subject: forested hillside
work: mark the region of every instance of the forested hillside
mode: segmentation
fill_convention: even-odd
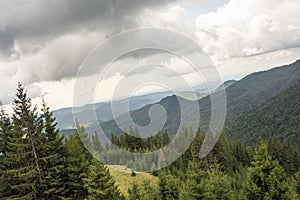
[[[247,111],[255,106],[261,105],[262,104],[279,94],[296,83],[300,78],[300,60],[294,63],[286,66],[279,67],[266,71],[254,73],[245,77],[239,81],[235,82],[226,89],[227,106],[226,121],[228,121],[236,117],[240,114]],[[164,129],[168,130],[171,134],[177,131],[176,122],[180,121],[180,108],[176,95],[162,99],[158,104],[162,105],[166,109],[167,115],[167,121],[164,127]],[[201,119],[200,126],[202,130],[207,130],[210,119],[210,96],[207,96],[198,101],[200,108]],[[153,104],[131,112],[132,119],[139,125],[147,125],[150,121],[149,114],[149,109]],[[101,126],[104,131],[108,135],[112,133],[120,135],[122,132],[113,120],[107,122],[101,123]],[[122,119],[121,115],[119,119],[126,126],[127,119]],[[189,105],[182,109],[189,110]],[[191,118],[186,121],[191,121],[196,120]],[[94,129],[91,125],[90,130]]]
[[[229,140],[225,133],[221,133],[219,140],[207,157],[200,159],[198,153],[205,136],[205,132],[198,130],[192,143],[184,154],[169,166],[149,173],[140,174],[136,169],[142,169],[146,166],[159,166],[160,159],[151,163],[133,157],[124,161],[120,155],[116,156],[113,146],[107,145],[101,146],[96,132],[92,137],[88,135],[82,126],[77,125],[68,139],[60,136],[56,124],[56,120],[44,101],[41,111],[31,105],[31,101],[22,85],[19,85],[13,104],[14,110],[12,115],[7,115],[2,108],[0,115],[0,199],[89,199],[93,200],[98,199],[112,200],[125,199],[133,200],[140,199],[153,200],[157,199],[166,200],[177,199],[181,200],[242,199],[275,199],[296,200],[300,198],[300,150],[288,138],[282,142],[271,135],[280,136],[280,131],[269,132],[269,130],[259,138],[257,143],[250,146],[239,140]],[[143,139],[139,138],[139,133],[132,129],[130,134],[123,133],[119,138],[113,135],[111,139],[114,145],[131,152],[138,153],[145,153],[154,151],[170,143],[170,138],[167,131],[161,132],[154,136]],[[291,106],[283,106],[283,109],[292,109],[290,115],[284,115],[285,119],[299,112],[299,84],[297,84],[257,109],[261,108],[272,116],[271,108],[280,106],[282,101]],[[112,169],[112,175],[107,167],[92,156],[96,151],[100,153],[106,150],[107,163],[112,163],[124,171],[131,171],[127,176]],[[183,134],[177,139],[178,145],[184,144],[186,139],[191,134],[189,130],[184,130]],[[87,151],[82,142],[92,145],[92,152]],[[291,123],[290,130],[297,129],[297,124]],[[164,157],[168,155],[162,149],[159,156]],[[274,117],[277,113],[275,108]]]
[[[293,141],[294,144],[299,145],[300,143],[300,82],[299,82],[293,86],[277,96],[268,101],[264,104],[256,107],[244,113],[240,116],[235,119],[231,120],[225,127],[225,131],[232,140],[239,139],[246,143],[251,144],[256,143],[258,139],[261,134],[272,136],[277,138],[281,140],[287,139]]]

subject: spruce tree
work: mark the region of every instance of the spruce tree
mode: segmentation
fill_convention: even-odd
[[[67,175],[66,166],[66,152],[64,144],[64,137],[59,135],[59,131],[56,127],[57,123],[56,123],[52,113],[49,108],[43,100],[41,114],[39,118],[39,136],[37,141],[38,147],[38,154],[44,175],[43,182],[40,186],[42,191],[41,196],[46,199],[54,199],[63,198],[65,191],[65,184]]]
[[[96,155],[100,154],[103,149],[103,147],[100,140],[99,135],[96,131],[93,136],[92,134],[92,148],[95,154]]]
[[[167,172],[165,171],[159,173],[159,193],[160,199],[164,200],[177,199],[179,198],[179,193],[180,183],[179,179],[176,178]]]
[[[1,107],[0,114],[0,187],[0,198],[2,198],[5,193],[9,190],[8,185],[5,184],[4,173],[5,169],[4,160],[4,156],[6,155],[7,147],[7,137],[8,137],[11,126],[10,119],[4,110],[4,107]]]
[[[66,141],[67,155],[67,173],[68,179],[66,191],[67,196],[72,199],[84,199],[88,197],[88,192],[86,188],[83,183],[84,183],[83,178],[85,177],[92,160],[92,156],[84,146],[81,140],[81,137],[88,140],[88,136],[85,132],[83,127],[78,124],[75,130],[75,134],[71,135]]]
[[[3,170],[4,166],[3,165],[3,157],[7,149],[7,139],[9,132],[11,128],[11,124],[10,119],[6,113],[5,114],[4,107],[0,107],[0,170]]]
[[[34,199],[38,198],[38,189],[37,185],[41,184],[42,178],[42,173],[38,159],[35,143],[36,129],[35,125],[37,117],[35,109],[31,109],[31,99],[27,97],[26,92],[21,84],[19,82],[16,95],[13,102],[13,111],[11,130],[7,132],[6,139],[6,148],[3,154],[3,164],[4,168],[2,175],[4,184],[7,188],[5,192],[2,196],[7,199]]]
[[[191,161],[188,166],[187,172],[186,183],[186,191],[182,191],[184,199],[217,199],[229,199],[227,200],[233,199],[233,189],[231,186],[231,182],[229,178],[225,173],[220,170],[219,164],[216,163],[216,161],[210,165],[208,169],[204,169],[202,161],[198,163]]]
[[[268,149],[267,144],[261,143],[258,148],[254,157],[254,159],[249,168],[247,174],[247,179],[245,195],[246,195],[247,199],[259,200],[272,199],[297,199],[296,194],[293,188],[288,183],[286,178],[286,174],[284,170],[278,163],[278,161],[272,159],[268,154]]]
[[[84,180],[83,178],[85,188],[87,189],[88,195],[87,199],[90,200],[113,200],[122,199],[122,196],[119,190],[111,176],[107,167],[105,167],[102,163],[95,159],[93,159],[91,164],[88,168],[87,174],[86,174]]]

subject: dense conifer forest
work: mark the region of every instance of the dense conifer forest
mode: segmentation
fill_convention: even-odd
[[[104,147],[100,145],[97,133],[91,136],[87,134],[82,126],[78,124],[71,135],[67,138],[61,135],[56,127],[56,121],[46,103],[43,100],[41,111],[32,105],[31,99],[27,96],[27,90],[19,83],[13,103],[13,114],[7,115],[2,107],[0,115],[0,198],[5,199],[126,199],[134,200],[155,199],[260,199],[300,199],[300,152],[298,146],[288,139],[277,137],[276,128],[272,128],[270,132],[262,127],[256,129],[262,131],[256,142],[245,143],[237,139],[229,140],[225,132],[222,132],[216,145],[209,155],[203,159],[198,158],[198,153],[206,133],[199,130],[188,150],[177,160],[168,167],[151,172],[151,176],[159,177],[158,185],[153,185],[146,181],[133,183],[126,194],[120,192],[116,179],[112,177],[108,167],[93,157],[83,145],[82,140],[89,141],[97,151],[101,152],[102,147],[109,149],[113,159],[114,149],[108,146]],[[137,130],[131,129],[129,134],[125,133],[118,137],[113,134],[111,140],[114,145],[131,152],[149,152],[159,149],[169,143],[171,139],[167,131],[163,131],[149,138],[141,139]],[[260,107],[253,109],[257,112],[264,110],[267,120],[272,120],[277,113],[276,106],[284,102],[289,105],[293,105],[291,114],[299,112],[298,101],[294,102],[299,96],[299,84],[296,84],[286,91]],[[146,161],[127,160],[126,167],[132,169],[131,174],[132,179],[138,173],[134,169],[143,169]],[[250,117],[254,114],[250,112],[232,122],[232,124],[244,124],[248,119],[252,127],[256,127],[255,118]],[[297,126],[284,129],[286,134],[291,133],[296,134],[299,123],[294,122]],[[283,115],[280,121],[289,119],[293,121],[298,121],[292,117]],[[117,159],[109,162],[118,165],[125,162]],[[190,134],[187,128],[182,135],[187,138]],[[274,110],[272,116],[269,110]],[[278,123],[274,124],[279,130]],[[286,123],[287,127],[293,123]],[[290,104],[288,100],[295,103]]]

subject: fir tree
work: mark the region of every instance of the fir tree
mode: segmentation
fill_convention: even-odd
[[[0,198],[4,197],[3,196],[9,189],[8,185],[5,184],[4,173],[5,168],[4,161],[4,156],[6,155],[7,149],[7,137],[8,137],[11,126],[10,120],[8,116],[4,111],[4,107],[1,107],[0,114],[0,187]]]
[[[84,146],[79,135],[83,137],[88,137],[84,130],[83,126],[77,125],[75,132],[76,133],[72,135],[66,140],[67,156],[67,167],[68,179],[66,191],[66,195],[72,199],[82,199],[87,198],[88,192],[86,188],[83,183],[84,183],[83,178],[85,177],[92,160],[92,156],[87,150]]]
[[[231,187],[231,183],[229,177],[225,173],[221,171],[219,165],[215,162],[211,165],[210,165],[208,170],[204,170],[201,163],[190,162],[188,167],[187,174],[187,192],[183,196],[187,199],[225,199],[229,199],[227,200],[233,199],[233,190]]]
[[[67,175],[66,166],[66,150],[64,144],[64,137],[59,135],[59,131],[56,127],[57,123],[56,124],[55,119],[44,101],[43,102],[42,107],[41,114],[39,118],[39,131],[40,133],[38,139],[38,153],[42,167],[44,175],[43,184],[41,184],[42,192],[41,196],[46,199],[61,198],[64,196],[65,190],[65,184]]]
[[[159,193],[160,199],[165,200],[178,199],[179,197],[179,193],[180,183],[179,179],[176,178],[170,174],[166,172],[162,172],[160,173],[159,174]]]
[[[4,185],[6,185],[7,189],[3,195],[4,198],[15,199],[36,199],[38,196],[38,189],[37,185],[41,183],[43,175],[38,160],[35,143],[36,131],[35,122],[36,124],[36,116],[35,109],[31,109],[31,99],[27,97],[26,92],[21,84],[19,83],[17,90],[16,96],[13,102],[13,111],[11,131],[7,132],[6,141],[7,139],[5,150],[3,153],[3,163],[4,169],[2,174]]]
[[[85,188],[87,189],[88,195],[87,199],[92,200],[113,200],[122,199],[122,195],[121,195],[119,190],[111,176],[107,167],[106,167],[101,163],[95,159],[93,159],[91,164],[88,168],[88,170],[85,178],[83,179]]]
[[[245,192],[247,199],[259,200],[272,199],[297,199],[295,192],[291,186],[287,183],[286,176],[284,169],[280,166],[276,160],[272,160],[271,156],[268,155],[268,148],[266,144],[262,143],[258,148],[255,155],[252,163],[251,164],[252,166],[248,169],[247,178],[247,184]]]

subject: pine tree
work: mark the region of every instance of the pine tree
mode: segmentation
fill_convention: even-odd
[[[222,132],[219,137],[218,141],[213,149],[207,158],[208,162],[213,164],[215,161],[216,159],[220,166],[221,170],[228,173],[232,173],[235,169],[237,164],[237,162],[233,155],[232,148],[231,150],[230,144],[227,137],[225,133]]]
[[[233,190],[231,187],[231,183],[229,178],[225,173],[221,171],[218,165],[219,164],[214,164],[211,168],[207,173],[207,179],[202,180],[200,185],[199,188],[203,187],[204,191],[202,194],[200,194],[201,199],[212,199],[210,200],[217,199],[230,200],[234,198],[233,194]]]
[[[162,138],[162,146],[165,146],[167,145],[171,142],[171,138],[170,140],[169,135],[167,131],[165,131],[167,130],[163,131]]]
[[[92,159],[92,163],[88,168],[88,170],[85,178],[83,179],[85,188],[87,189],[88,195],[87,199],[92,200],[113,200],[122,199],[121,193],[120,192],[114,181],[111,176],[107,167],[106,167],[96,159]]]
[[[140,199],[147,200],[151,200],[158,199],[158,189],[156,185],[155,186],[150,183],[150,180],[144,180],[140,186],[140,194],[142,198]]]
[[[180,183],[179,179],[176,178],[170,174],[166,172],[160,172],[159,175],[159,193],[160,199],[165,200],[178,199],[179,197],[179,193]]]
[[[103,149],[99,136],[99,135],[96,131],[92,137],[92,148],[94,152],[96,155],[100,154]]]
[[[38,144],[38,154],[44,175],[43,184],[40,185],[42,193],[40,194],[43,198],[48,199],[52,199],[63,198],[65,191],[65,185],[67,173],[65,167],[66,169],[66,150],[64,144],[64,137],[59,135],[59,131],[56,127],[57,123],[56,124],[55,119],[44,101],[43,102],[42,107],[41,114],[39,118],[39,131]]]
[[[6,148],[3,154],[3,164],[4,168],[2,176],[7,189],[3,195],[4,198],[17,199],[36,199],[38,196],[38,189],[37,185],[42,183],[42,173],[38,159],[35,143],[36,131],[35,123],[37,118],[35,109],[31,109],[31,99],[27,97],[26,92],[20,82],[18,85],[16,96],[13,102],[13,112],[11,130],[7,132],[6,143]]]
[[[6,113],[5,112],[3,107],[1,107],[0,114],[0,187],[0,198],[2,198],[5,193],[9,190],[8,185],[5,184],[4,173],[5,168],[4,161],[4,156],[6,155],[7,147],[7,137],[8,137],[11,126],[10,119]]]
[[[188,167],[187,172],[187,176],[186,187],[187,191],[183,191],[183,196],[187,199],[225,199],[229,199],[227,200],[233,199],[233,188],[231,188],[231,182],[229,178],[225,173],[221,171],[219,165],[215,162],[208,167],[210,168],[206,170],[202,168],[203,162],[197,163],[190,161]]]
[[[268,155],[268,148],[266,144],[262,142],[259,146],[254,157],[254,161],[250,164],[253,165],[248,169],[246,190],[245,192],[247,199],[259,200],[272,199],[297,199],[294,189],[289,185],[286,179],[286,175],[284,169],[280,166],[276,160],[272,160],[271,156]]]
[[[0,107],[0,170],[3,170],[4,166],[3,165],[3,157],[7,149],[7,139],[9,132],[11,128],[11,124],[10,119],[6,113],[5,114],[4,107]]]
[[[68,179],[66,191],[67,196],[72,199],[84,199],[88,197],[88,192],[86,188],[83,183],[84,183],[83,178],[85,177],[92,160],[92,156],[84,146],[79,135],[81,135],[83,139],[88,137],[84,130],[83,126],[77,125],[75,130],[75,134],[71,135],[66,141],[67,155],[67,171]]]

